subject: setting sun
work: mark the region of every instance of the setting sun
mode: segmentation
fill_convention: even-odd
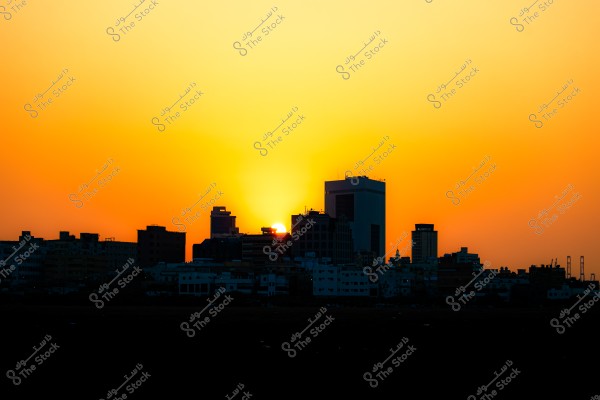
[[[271,226],[271,227],[276,229],[276,233],[286,233],[287,231],[285,226],[281,223],[276,223]]]

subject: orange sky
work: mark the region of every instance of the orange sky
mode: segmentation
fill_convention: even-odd
[[[587,257],[587,271],[600,273],[596,229],[600,222],[596,207],[599,197],[595,100],[599,91],[598,18],[600,5],[594,1],[540,3],[519,17],[530,1],[497,2],[432,0],[360,2],[246,2],[214,4],[185,1],[145,1],[135,11],[129,2],[30,2],[16,11],[4,0],[0,2],[0,34],[3,38],[0,103],[0,129],[2,133],[0,239],[15,240],[22,229],[50,239],[58,237],[58,231],[93,232],[119,240],[136,241],[136,230],[155,223],[176,230],[173,220],[212,186],[223,193],[214,205],[224,205],[236,215],[241,232],[254,232],[279,221],[289,226],[290,215],[308,208],[323,209],[323,181],[341,178],[360,160],[366,158],[383,140],[396,146],[385,160],[370,161],[374,168],[368,176],[387,181],[387,246],[419,223],[434,223],[439,233],[439,255],[467,246],[494,266],[522,268],[558,257],[563,266],[567,255]],[[203,210],[196,222],[187,225],[188,259],[193,244],[208,236],[209,213]],[[291,114],[290,118],[272,137],[283,139],[263,157],[255,144]],[[529,221],[551,206],[566,188],[571,189],[547,214],[553,222],[542,229],[529,227]],[[457,195],[456,184],[472,175],[464,187],[473,186],[468,194]],[[77,192],[107,164],[107,168],[81,193]],[[243,36],[254,29],[252,49]],[[95,193],[90,199],[78,204],[82,193]],[[291,122],[300,122],[294,130],[283,131]],[[179,101],[173,109],[161,117],[161,111]],[[116,36],[131,21],[130,31]],[[210,195],[194,208],[199,210]],[[540,117],[556,109],[552,117]]]

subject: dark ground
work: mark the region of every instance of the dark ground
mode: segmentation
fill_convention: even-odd
[[[561,336],[548,322],[559,313],[557,309],[498,309],[469,307],[454,313],[449,307],[329,308],[328,313],[336,320],[293,359],[281,349],[281,344],[306,326],[319,308],[237,307],[232,303],[191,339],[180,328],[180,323],[188,320],[190,314],[207,304],[200,299],[196,307],[127,306],[108,304],[100,311],[90,306],[0,306],[1,326],[0,399],[104,399],[109,389],[118,387],[138,362],[152,377],[127,399],[224,399],[240,383],[257,399],[473,399],[478,387],[487,384],[509,358],[522,373],[493,399],[589,399],[600,392],[597,335],[599,325],[600,307],[586,314]],[[5,376],[20,360],[28,357],[47,333],[61,348],[17,387]],[[376,363],[384,360],[404,336],[417,350],[375,389],[362,377]],[[234,399],[243,400],[241,393]]]

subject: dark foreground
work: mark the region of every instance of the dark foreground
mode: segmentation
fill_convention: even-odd
[[[303,337],[312,337],[311,343],[291,357],[294,352],[282,350],[281,344],[306,327],[320,308],[258,308],[227,306],[192,338],[179,325],[205,305],[200,302],[198,307],[129,307],[108,305],[100,311],[93,307],[39,306],[0,306],[1,326],[0,399],[8,399],[107,399],[107,392],[120,386],[139,363],[144,368],[110,399],[247,399],[250,392],[252,399],[523,399],[588,399],[600,393],[597,336],[600,314],[595,308],[584,315],[561,336],[550,325],[550,320],[558,315],[558,309],[507,309],[467,308],[455,313],[445,307],[368,309],[362,308],[329,308],[326,314],[334,319],[314,338],[307,329]],[[6,375],[19,361],[28,358],[46,334],[58,348],[18,385]],[[383,366],[388,373],[386,379],[378,380],[372,372],[373,366],[392,355],[392,349],[398,352]],[[513,363],[486,391],[477,396],[477,388],[490,382],[508,360]],[[514,378],[499,390],[497,385],[512,373]],[[137,380],[141,385],[131,393],[126,387]],[[240,383],[244,388],[233,398],[234,390]],[[404,337],[409,341],[401,348],[396,347]],[[391,361],[406,353],[404,361]],[[324,315],[313,327],[326,320]],[[39,354],[51,347],[49,342]],[[28,365],[37,364],[32,357]]]

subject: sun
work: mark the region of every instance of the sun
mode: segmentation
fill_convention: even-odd
[[[276,233],[286,233],[287,231],[285,226],[281,223],[274,223],[271,227],[276,229]]]

